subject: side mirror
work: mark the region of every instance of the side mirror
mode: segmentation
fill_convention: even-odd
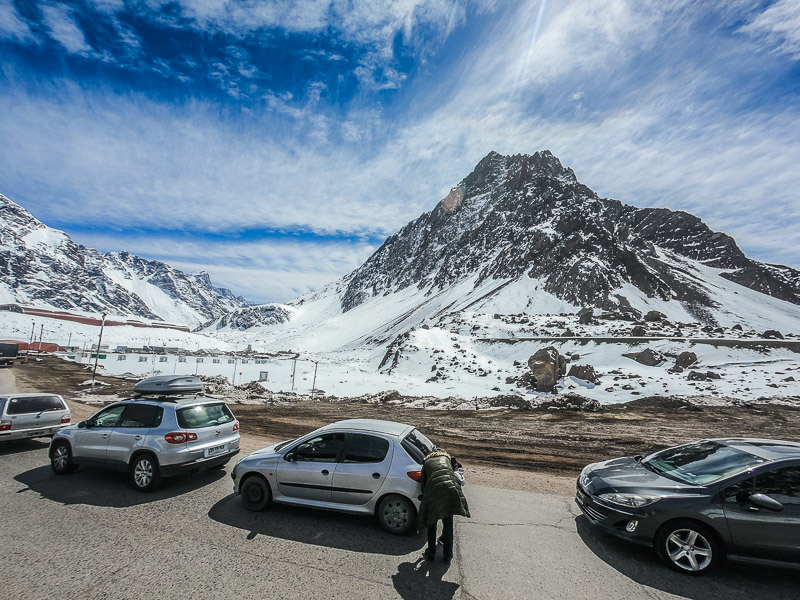
[[[284,456],[284,460],[291,462],[294,461],[294,454],[293,452],[289,452]]]
[[[78,428],[82,428],[81,429],[88,427],[88,424],[86,420],[82,421],[81,421],[77,424]]]
[[[776,512],[782,511],[784,507],[781,503],[767,495],[759,493],[749,495],[749,502],[754,506]]]

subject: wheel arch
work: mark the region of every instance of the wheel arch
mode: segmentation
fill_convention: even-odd
[[[266,476],[261,473],[257,471],[247,471],[241,476],[239,481],[238,488],[239,494],[241,494],[241,490],[246,481],[254,477],[261,478],[266,485],[271,495],[272,493],[272,488]]]
[[[703,529],[709,531],[714,538],[714,541],[719,545],[722,555],[722,559],[726,558],[728,553],[728,544],[722,535],[715,526],[703,520],[692,517],[674,517],[661,524],[656,531],[653,537],[654,544],[663,532],[669,527],[677,523],[690,523],[698,525]]]
[[[145,455],[149,455],[154,461],[157,467],[161,466],[156,453],[149,449],[143,448],[142,449],[138,449],[132,454],[128,464],[129,469],[132,468],[135,462],[140,456]]]
[[[66,438],[59,438],[51,443],[48,452],[48,458],[52,459],[54,451],[57,445],[62,444],[68,446],[71,455],[74,455],[73,448],[71,442]]]

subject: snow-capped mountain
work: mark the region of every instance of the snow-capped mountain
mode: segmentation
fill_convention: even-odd
[[[340,280],[289,303],[294,312],[265,311],[264,322],[251,310],[245,320],[233,315],[214,329],[252,329],[255,338],[270,347],[280,344],[324,351],[370,345],[381,346],[408,331],[445,315],[461,313],[512,314],[574,313],[586,306],[635,320],[651,310],[659,310],[672,321],[731,327],[736,324],[761,331],[771,327],[793,330],[800,328],[800,270],[761,263],[748,259],[730,236],[710,230],[700,219],[688,213],[659,208],[641,209],[599,196],[577,180],[575,174],[547,150],[530,155],[503,156],[492,151],[431,210],[392,235],[362,266]]]
[[[76,244],[66,233],[46,226],[20,206],[0,194],[0,303],[12,303],[92,313],[106,312],[114,315],[138,317],[195,327],[247,305],[247,301],[226,289],[213,286],[207,273],[186,274],[160,261],[150,261],[125,252],[104,253]]]

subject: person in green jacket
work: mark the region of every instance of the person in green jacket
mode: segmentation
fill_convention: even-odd
[[[419,513],[419,522],[421,527],[428,527],[428,546],[425,552],[425,557],[430,560],[434,559],[436,551],[436,537],[438,522],[440,519],[443,524],[442,542],[444,547],[444,561],[452,560],[453,553],[453,515],[470,517],[468,505],[461,489],[461,483],[454,471],[455,460],[444,450],[436,448],[424,458],[421,476],[422,498]]]

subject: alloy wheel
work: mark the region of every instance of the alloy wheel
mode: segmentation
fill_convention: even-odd
[[[137,486],[141,488],[146,488],[152,481],[154,474],[153,466],[150,460],[146,458],[138,460],[134,469],[134,480]]]
[[[671,562],[681,569],[694,572],[702,571],[710,566],[713,558],[712,546],[706,538],[698,532],[691,529],[679,529],[672,532],[666,539],[666,552]]]
[[[65,470],[69,460],[69,453],[66,447],[63,444],[56,447],[54,451],[52,460],[54,466],[56,470],[61,471]]]

